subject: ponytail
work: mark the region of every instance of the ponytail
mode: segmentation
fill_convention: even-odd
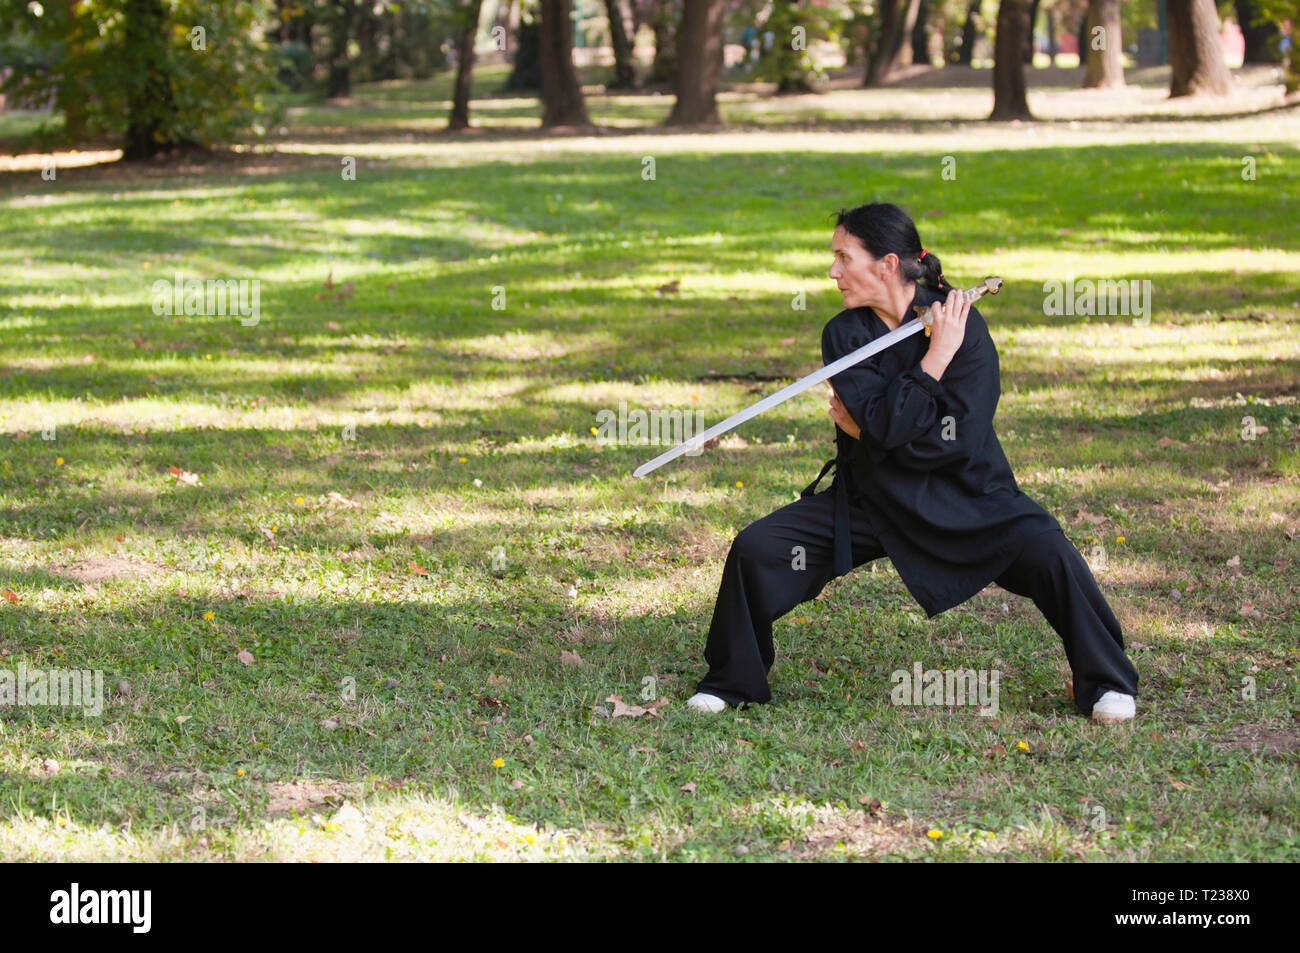
[[[920,274],[913,275],[909,269],[903,268],[903,275],[917,281],[931,290],[946,296],[953,289],[943,276],[941,263],[938,257],[926,249],[922,258],[921,256],[915,265]]]

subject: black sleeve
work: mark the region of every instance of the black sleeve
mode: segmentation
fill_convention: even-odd
[[[978,455],[989,432],[1000,393],[997,353],[981,316],[973,306],[967,318],[967,332],[963,344],[938,382],[917,365],[888,381],[881,376],[874,357],[831,378],[844,406],[861,428],[860,441],[878,451],[884,452],[900,464],[916,470],[931,470]],[[824,334],[823,353],[840,356],[852,349],[835,351],[835,334]]]

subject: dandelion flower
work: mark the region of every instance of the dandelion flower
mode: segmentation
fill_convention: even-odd
[[[500,758],[496,758],[492,763],[493,767],[500,768],[504,766],[504,760]]]
[[[1021,750],[1028,751],[1030,750],[1026,742],[1020,740],[1016,747]]]
[[[208,621],[210,621],[214,618],[215,614],[212,610],[209,610],[204,613],[203,618]]]
[[[56,459],[56,465],[60,466],[64,464],[64,460],[61,456]]]
[[[926,832],[928,837],[935,840],[939,839],[943,836],[942,832],[936,829],[931,829]]]

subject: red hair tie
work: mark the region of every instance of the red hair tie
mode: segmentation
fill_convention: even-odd
[[[925,256],[927,254],[927,250],[923,249],[919,257],[918,256],[918,261],[922,260]]]

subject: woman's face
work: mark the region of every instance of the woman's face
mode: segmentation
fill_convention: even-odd
[[[829,277],[835,280],[842,294],[846,308],[867,307],[886,304],[890,301],[888,281],[891,270],[889,258],[897,256],[888,255],[883,259],[875,259],[856,237],[846,231],[842,225],[834,231],[831,246],[834,260],[829,272]]]

